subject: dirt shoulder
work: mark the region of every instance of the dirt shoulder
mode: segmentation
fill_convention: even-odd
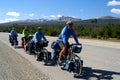
[[[21,56],[22,55],[17,54],[17,52],[12,49],[5,44],[0,41],[0,80],[49,80],[49,78],[38,69],[27,60]]]
[[[115,42],[109,41],[99,40],[87,39],[80,39],[78,40],[85,44],[97,46],[100,46],[107,47],[120,49],[120,42]]]

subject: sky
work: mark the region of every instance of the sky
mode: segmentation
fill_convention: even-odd
[[[120,0],[0,0],[0,23],[3,23],[7,22],[19,20],[32,19],[56,19],[62,16],[68,17],[66,16],[72,17],[79,18],[83,20],[93,18],[97,18],[103,16],[109,16],[120,17]]]

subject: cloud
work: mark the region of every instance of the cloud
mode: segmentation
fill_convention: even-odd
[[[113,1],[109,1],[107,5],[108,6],[116,6],[120,5],[120,1],[112,0]]]
[[[36,14],[32,13],[28,15],[30,16],[31,17],[32,17]]]
[[[0,20],[0,23],[12,22],[13,21],[18,21],[20,19],[14,18],[5,18],[4,20]]]
[[[57,16],[58,18],[64,16],[59,14]]]
[[[112,10],[111,8],[111,13],[120,14],[120,9],[113,8]]]
[[[20,13],[16,12],[7,12],[6,15],[10,16],[19,17],[20,15]]]
[[[50,18],[55,19],[56,19],[63,16],[64,15],[59,14],[57,15],[50,15]]]
[[[41,18],[50,19],[56,19],[62,17],[64,15],[59,14],[57,15],[53,15],[45,16],[45,15]]]
[[[50,18],[56,18],[56,16],[54,15],[50,15]]]
[[[47,19],[49,17],[47,16],[43,16],[43,18]]]
[[[71,16],[72,18],[76,18],[76,16]]]

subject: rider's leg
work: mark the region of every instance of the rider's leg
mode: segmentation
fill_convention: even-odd
[[[9,41],[11,44],[11,35],[9,35]]]
[[[71,59],[71,55],[70,48],[68,48],[67,51],[66,59],[70,60]]]
[[[39,43],[37,41],[35,44],[35,51],[37,52],[38,51]]]
[[[60,57],[61,59],[63,54],[64,55],[65,53],[65,58],[68,56],[69,52],[69,47],[70,49],[69,42],[67,42],[67,43],[62,49],[60,53]]]
[[[55,55],[55,50],[53,48],[51,55],[52,64],[56,64],[57,61],[56,61],[55,57],[56,53]]]
[[[15,35],[16,46],[17,45],[18,45],[17,35]]]
[[[61,62],[62,55],[64,55],[67,49],[67,48],[66,44],[62,49],[59,54],[59,61]]]
[[[11,39],[9,34],[9,41],[11,44]]]
[[[11,45],[13,46],[14,45],[14,41],[12,40],[14,40],[12,35],[10,36],[11,40]]]
[[[55,50],[52,50],[51,54],[51,58],[53,61],[55,54]]]
[[[22,41],[21,44],[23,48],[23,43],[24,37],[22,37],[21,40]]]

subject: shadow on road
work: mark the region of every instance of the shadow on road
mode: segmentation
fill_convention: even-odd
[[[93,69],[89,67],[83,67],[83,69],[82,76],[80,78],[88,80],[91,78],[97,78],[97,80],[106,79],[104,80],[109,80],[113,79],[112,75],[116,75],[120,76],[120,72],[117,72],[104,70]]]
[[[21,46],[16,46],[16,49],[20,49],[24,47]]]

